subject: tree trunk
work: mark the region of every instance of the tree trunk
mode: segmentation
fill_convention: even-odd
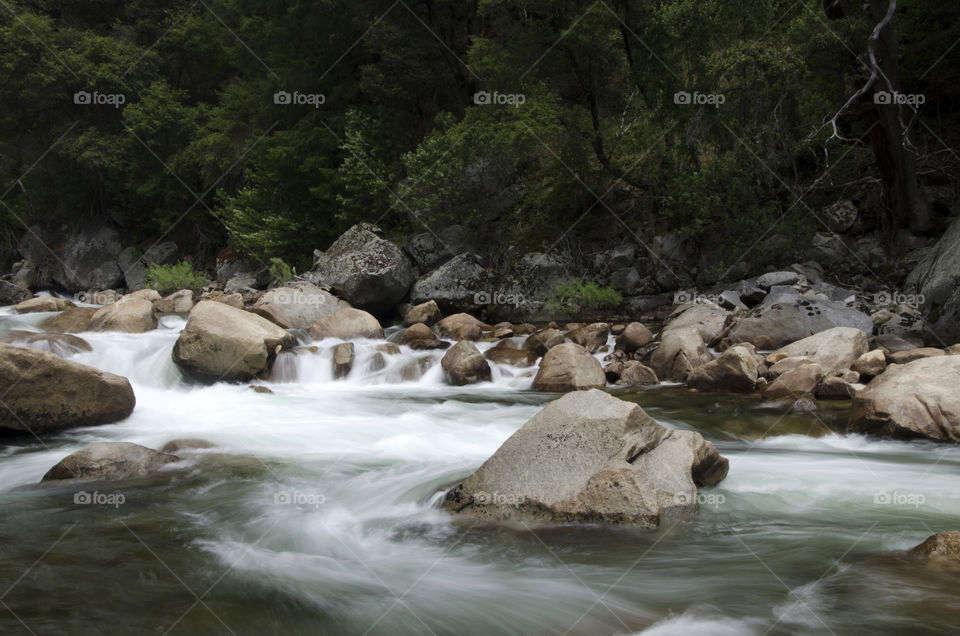
[[[908,228],[915,234],[927,233],[932,229],[931,206],[917,179],[916,156],[909,127],[904,116],[907,107],[892,99],[877,100],[875,91],[873,95],[877,117],[877,124],[870,134],[870,142],[877,161],[883,186],[884,200],[892,217],[890,225],[897,228]],[[900,85],[898,62],[898,43],[893,30],[891,17],[896,9],[896,0],[870,0],[867,10],[871,25],[880,28],[871,39],[869,44],[876,60],[879,76],[877,90],[891,96],[899,93]]]

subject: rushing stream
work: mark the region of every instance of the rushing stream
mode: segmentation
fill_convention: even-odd
[[[354,370],[346,379],[333,379],[329,340],[279,357],[266,394],[244,385],[184,385],[169,353],[185,320],[170,315],[150,334],[81,333],[94,348],[71,359],[126,376],[134,387],[138,404],[132,417],[113,425],[73,430],[42,440],[9,437],[0,444],[0,633],[7,634],[738,634],[954,634],[960,614],[958,575],[921,569],[897,554],[939,530],[960,529],[959,448],[843,435],[845,405],[827,406],[815,414],[785,414],[748,397],[696,395],[676,386],[615,393],[639,404],[666,426],[700,430],[730,461],[729,476],[717,487],[703,490],[700,516],[649,532],[619,527],[569,526],[538,528],[486,526],[452,518],[435,506],[439,492],[478,467],[501,443],[554,396],[528,391],[533,372],[494,364],[494,381],[459,389],[443,384],[438,351],[381,355],[382,343],[359,342]],[[64,456],[94,441],[130,441],[157,449],[175,438],[202,438],[217,447],[188,455],[189,467],[141,482],[94,486],[99,504],[74,503],[81,486],[37,487],[42,475]],[[0,309],[0,329],[36,330],[47,314],[16,316]]]

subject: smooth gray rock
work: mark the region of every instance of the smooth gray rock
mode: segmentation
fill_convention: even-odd
[[[67,456],[50,469],[42,478],[42,482],[61,480],[106,480],[117,481],[142,477],[180,459],[176,456],[131,443],[123,442],[98,442]]]
[[[698,487],[716,484],[726,476],[729,463],[697,432],[666,429],[647,415],[640,406],[614,398],[601,390],[572,392],[548,405],[512,436],[478,470],[446,494],[443,507],[450,512],[494,521],[527,522],[598,522],[656,528],[665,517],[694,515],[698,512]]]
[[[415,283],[411,289],[410,300],[412,304],[420,304],[434,300],[442,311],[448,313],[470,312],[488,304],[494,293],[492,278],[483,267],[479,265],[473,253],[465,253],[457,256]]]

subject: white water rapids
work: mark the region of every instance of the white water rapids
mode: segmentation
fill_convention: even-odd
[[[637,402],[666,426],[699,429],[730,461],[730,475],[717,487],[705,490],[700,517],[653,531],[591,526],[504,528],[453,519],[434,505],[438,493],[475,469],[553,396],[530,392],[533,372],[495,364],[493,382],[460,388],[444,385],[437,352],[402,351],[377,369],[378,342],[359,342],[353,371],[346,379],[333,379],[330,340],[279,357],[267,394],[242,385],[197,386],[184,383],[170,356],[184,319],[167,315],[157,330],[145,334],[83,333],[93,349],[71,359],[128,377],[138,398],[134,415],[118,424],[67,431],[40,442],[32,437],[0,439],[0,634],[78,634],[853,634],[955,633],[960,610],[956,575],[920,570],[897,554],[937,531],[960,528],[959,450],[952,446],[886,441],[841,433],[845,414],[839,406],[787,417],[751,398],[695,395],[675,386],[616,393]],[[191,456],[192,469],[156,482],[118,486],[122,506],[74,504],[76,487],[35,488],[44,473],[64,456],[94,441],[130,441],[156,449],[175,438],[202,438],[217,447]],[[46,314],[17,316],[0,309],[0,329],[37,331]]]

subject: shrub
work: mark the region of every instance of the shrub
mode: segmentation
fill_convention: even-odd
[[[146,286],[157,290],[160,294],[165,295],[183,289],[198,290],[209,283],[208,279],[202,274],[195,271],[191,263],[183,261],[175,265],[153,265],[147,269]]]
[[[276,281],[278,285],[282,286],[289,282],[293,277],[293,272],[290,266],[285,263],[282,259],[273,256],[270,261],[269,271],[272,279]]]
[[[587,310],[607,309],[614,308],[620,305],[622,301],[622,295],[615,289],[609,286],[600,286],[594,280],[582,279],[557,284],[550,300],[545,303],[545,307],[549,312],[559,313],[565,311],[577,312]]]

